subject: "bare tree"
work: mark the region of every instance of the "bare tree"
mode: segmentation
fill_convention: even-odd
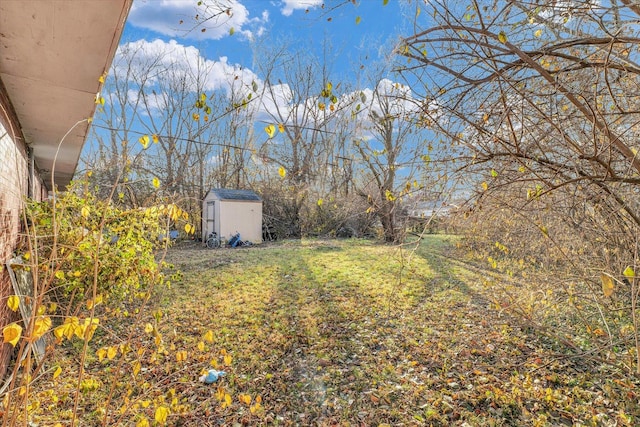
[[[502,234],[501,239],[534,228],[547,250],[530,240],[512,239],[524,252],[539,247],[539,255],[550,261],[549,241],[555,249],[555,260],[572,271],[582,271],[581,279],[597,287],[602,271],[617,278],[622,290],[626,286],[621,274],[625,267],[636,265],[638,253],[636,236],[640,230],[638,135],[639,112],[638,83],[637,21],[640,10],[631,2],[571,1],[562,2],[527,2],[497,1],[490,3],[471,2],[468,7],[447,2],[424,2],[426,19],[416,18],[416,32],[402,41],[397,50],[407,60],[400,70],[414,88],[424,88],[425,104],[438,104],[438,117],[425,108],[424,121],[449,139],[464,172],[476,180],[478,207],[484,217],[503,220],[516,215],[520,220]],[[633,307],[637,298],[637,285],[631,282],[630,292]]]

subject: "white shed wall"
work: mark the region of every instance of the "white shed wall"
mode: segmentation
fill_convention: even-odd
[[[217,222],[217,226],[220,230],[219,235],[223,241],[228,239],[238,231],[242,240],[248,240],[254,243],[262,243],[262,202],[238,201],[223,200],[215,203],[220,207]]]

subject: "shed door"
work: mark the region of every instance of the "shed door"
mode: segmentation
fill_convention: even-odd
[[[207,202],[206,223],[207,233],[212,233],[210,232],[216,231],[215,226],[215,201],[209,201]]]

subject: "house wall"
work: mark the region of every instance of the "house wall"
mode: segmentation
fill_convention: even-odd
[[[30,196],[38,200],[42,200],[46,192],[41,179],[37,178],[29,179],[29,160],[26,147],[21,142],[22,134],[14,135],[15,130],[18,129],[17,121],[9,116],[8,109],[0,96],[0,261],[0,330],[10,323],[19,319],[19,315],[8,309],[6,302],[8,297],[14,293],[6,266],[6,262],[10,259],[20,240],[20,233],[21,215],[24,198]],[[11,345],[0,343],[0,379],[4,378],[14,349]]]
[[[239,231],[242,240],[247,240],[253,243],[262,243],[262,203],[253,201],[234,201],[224,200],[220,202],[220,212],[218,224],[220,231],[220,236],[223,241],[228,239]]]

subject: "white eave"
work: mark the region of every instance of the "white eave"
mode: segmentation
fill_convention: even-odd
[[[36,164],[47,186],[52,189],[51,172],[55,160],[55,184],[62,190],[73,176],[90,125],[85,119],[92,116],[96,108],[95,97],[101,87],[100,76],[109,68],[117,47],[133,0],[0,0],[0,79],[13,108],[26,144],[32,151]],[[56,158],[59,143],[70,130],[61,145]],[[76,122],[84,121],[74,128]]]

